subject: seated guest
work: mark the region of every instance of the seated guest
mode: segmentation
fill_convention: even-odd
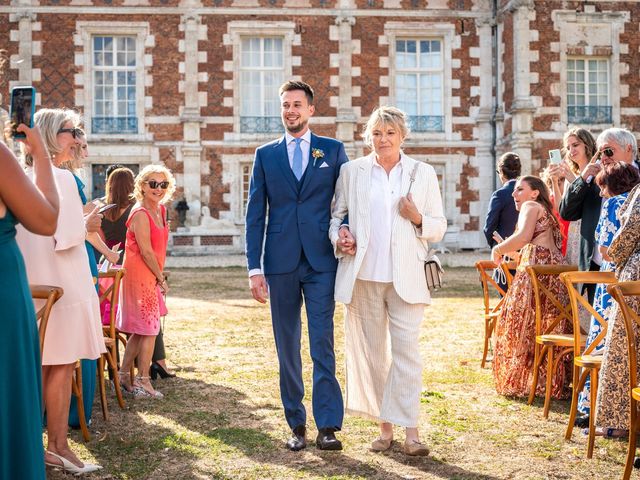
[[[603,259],[600,271],[610,272],[615,270],[615,266],[607,252],[613,238],[620,227],[618,211],[627,199],[628,192],[640,182],[640,175],[635,167],[623,162],[615,162],[604,167],[602,171],[596,176],[596,183],[600,189],[601,196],[606,199],[603,203],[599,222],[596,229],[596,246],[599,250]],[[593,307],[604,319],[609,319],[612,306],[612,298],[607,292],[605,284],[597,284]],[[590,390],[590,381],[588,377],[584,388],[579,397],[578,412],[585,416],[576,425],[587,427],[588,423]],[[586,345],[588,347],[601,332],[601,324],[592,315]],[[602,354],[604,346],[604,341],[594,349],[593,354]]]
[[[528,265],[543,264],[564,264],[565,260],[561,253],[562,238],[558,222],[554,215],[548,189],[540,177],[526,176],[518,179],[513,193],[516,209],[520,212],[517,227],[514,234],[493,248],[492,259],[497,263],[501,263],[503,254],[515,259],[520,249],[517,271],[496,324],[496,343],[494,355],[493,369],[497,393],[504,395],[522,397],[528,395],[532,378],[532,366],[534,359],[535,331],[535,302],[531,280],[525,269]],[[558,366],[552,384],[552,396],[556,398],[567,397],[571,370],[566,360]],[[547,276],[540,279],[547,289],[555,293],[561,302],[569,302],[566,289],[558,277]],[[549,302],[544,302],[542,316],[543,329],[554,321],[558,313],[557,308]],[[540,365],[538,392],[541,395],[546,377],[546,365]],[[566,333],[572,330],[569,321],[562,320],[557,327],[555,333]]]
[[[596,419],[597,433],[610,437],[626,436],[629,428],[629,369],[627,343],[624,325],[618,305],[615,302],[610,312],[607,335],[605,341],[602,367],[599,374],[599,383],[596,407]],[[618,281],[640,281],[640,184],[629,193],[627,200],[618,211],[621,226],[615,235],[607,251],[608,255],[615,264],[616,277]],[[632,299],[629,304],[636,312],[640,312],[640,302],[636,299]],[[634,324],[636,331],[636,348],[640,350],[640,329]]]

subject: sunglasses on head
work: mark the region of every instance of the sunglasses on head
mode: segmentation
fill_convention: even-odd
[[[612,157],[613,157],[614,152],[611,148],[607,147],[608,148],[603,149],[601,153],[601,155],[604,155],[611,158]]]
[[[83,131],[79,128],[63,128],[58,130],[57,134],[66,133],[70,133],[73,137],[75,139],[83,136]]]
[[[147,183],[151,189],[155,189],[160,188],[164,190],[168,189],[169,183],[170,182],[166,181],[158,182],[154,180],[144,182]]]

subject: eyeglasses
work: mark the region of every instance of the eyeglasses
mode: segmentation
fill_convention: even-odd
[[[78,128],[63,128],[58,130],[57,134],[66,133],[70,133],[74,139],[85,136],[84,135],[84,133],[82,129]]]
[[[613,157],[614,151],[609,147],[606,148],[601,151],[601,155],[604,155],[611,158]]]
[[[152,181],[146,181],[143,183],[147,183],[151,189],[155,189],[160,188],[164,190],[168,189],[169,183],[170,182],[166,181],[158,182],[154,180],[150,180]]]

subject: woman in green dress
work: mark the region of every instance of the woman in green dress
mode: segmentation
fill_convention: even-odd
[[[3,414],[0,424],[0,480],[27,479],[45,479],[45,472],[42,435],[42,394],[40,353],[36,317],[28,283],[23,258],[15,240],[16,231],[15,224],[19,222],[28,230],[39,235],[52,235],[56,230],[59,201],[49,156],[37,127],[31,129],[21,124],[17,130],[26,135],[24,146],[34,159],[34,182],[28,179],[12,152],[0,141],[0,248],[0,330],[0,364],[5,366],[0,372],[0,410]]]

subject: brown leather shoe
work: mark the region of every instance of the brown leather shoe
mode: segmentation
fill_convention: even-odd
[[[305,438],[306,431],[306,427],[303,425],[299,425],[294,427],[292,433],[292,437],[288,440],[286,445],[289,450],[294,451],[300,451],[306,447],[306,436]]]
[[[427,446],[420,442],[414,440],[409,443],[405,442],[403,445],[403,451],[406,455],[413,456],[427,456],[430,452]]]
[[[393,442],[393,438],[389,439],[378,438],[372,442],[371,445],[371,450],[377,452],[381,452],[389,450],[391,447]]]

